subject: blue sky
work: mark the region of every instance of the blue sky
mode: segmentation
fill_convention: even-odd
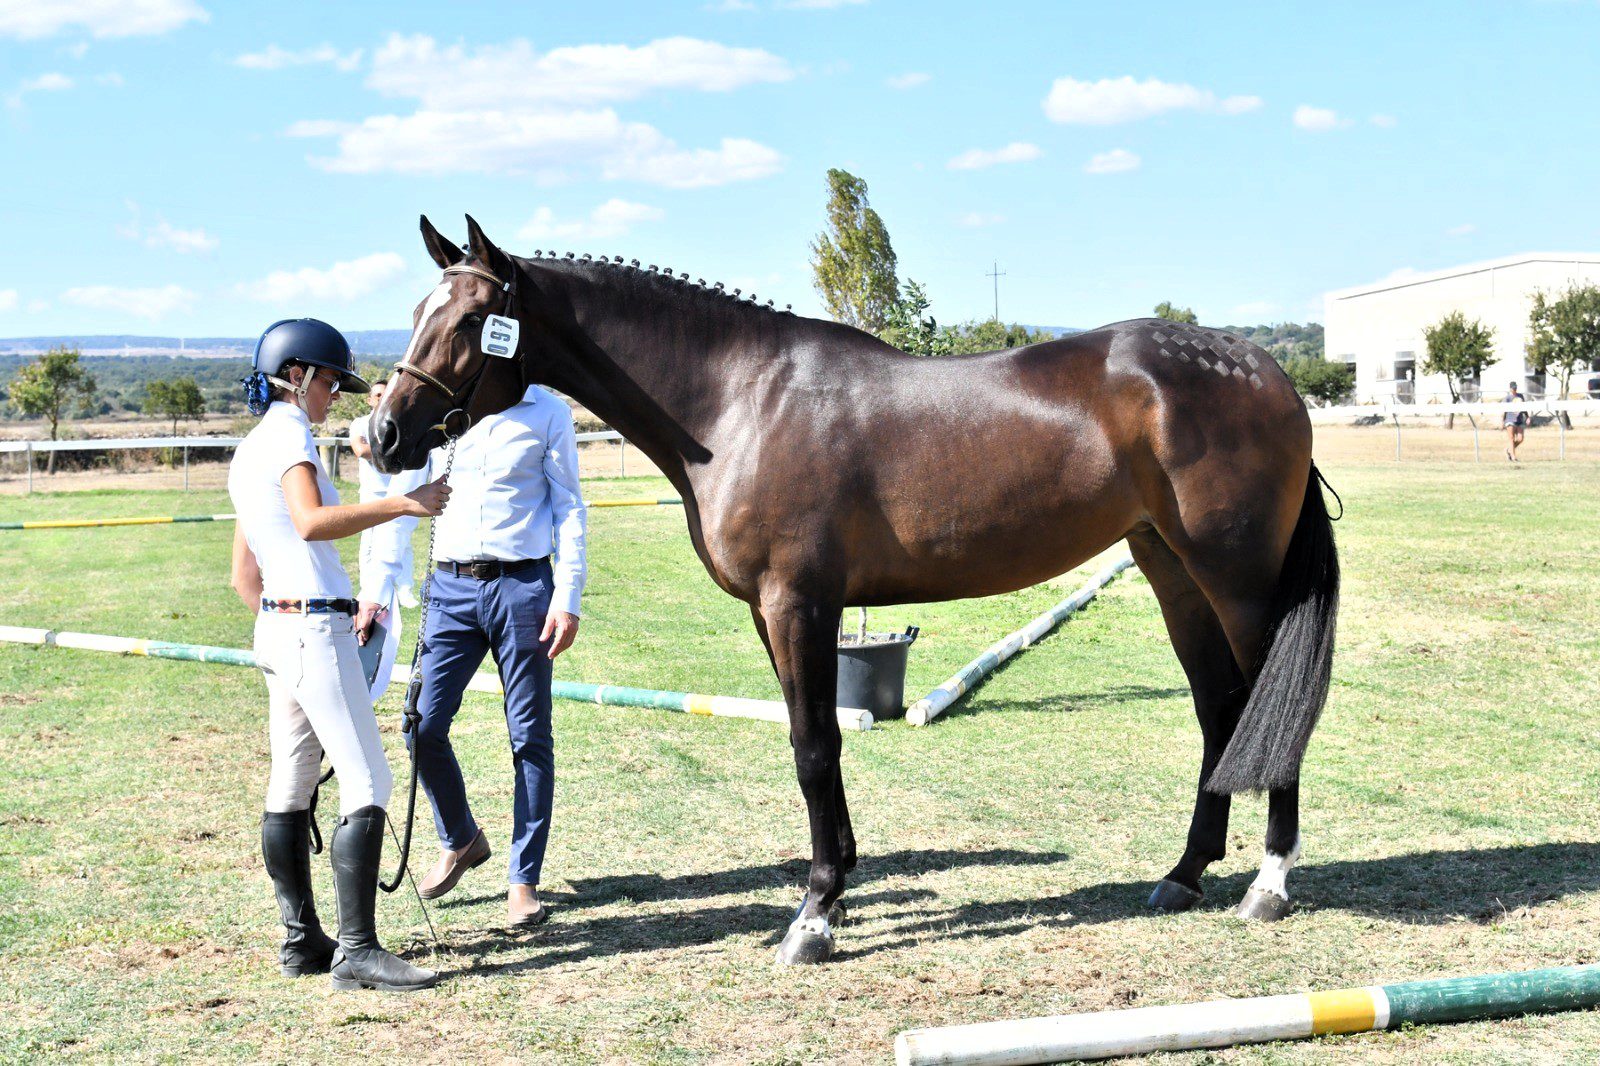
[[[1081,327],[1146,313],[1163,298],[1193,306],[1214,324],[1316,318],[1322,292],[1386,276],[1530,250],[1594,251],[1600,152],[1592,103],[1600,97],[1600,3],[1556,0],[1341,5],[753,0],[633,3],[223,3],[216,0],[0,0],[0,227],[0,337],[82,331],[244,336],[285,315],[319,315],[347,329],[403,327],[435,275],[415,231],[420,212],[458,238],[468,211],[508,250],[559,249],[638,257],[818,313],[806,246],[822,225],[825,169],[841,165],[866,179],[899,253],[902,275],[925,283],[942,322],[989,315],[991,262],[1000,262],[1002,318]]]

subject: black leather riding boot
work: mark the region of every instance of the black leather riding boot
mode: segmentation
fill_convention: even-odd
[[[324,932],[315,911],[310,868],[310,811],[264,812],[261,824],[261,841],[263,858],[274,888],[286,937],[280,951],[280,968],[283,975],[294,977],[328,972],[337,943]]]
[[[331,967],[331,982],[335,989],[374,988],[387,991],[410,991],[430,987],[438,981],[436,972],[415,967],[382,948],[375,933],[375,905],[384,830],[386,823],[383,808],[368,806],[340,818],[329,848],[334,875],[339,915],[338,946]]]

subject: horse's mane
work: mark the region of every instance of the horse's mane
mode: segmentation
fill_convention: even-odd
[[[762,304],[754,292],[747,295],[737,288],[730,290],[720,282],[708,283],[703,277],[691,281],[689,273],[675,273],[671,267],[641,266],[640,260],[568,252],[564,254],[554,251],[536,250],[532,255],[514,257],[526,264],[571,275],[612,288],[623,285],[634,291],[647,293],[681,303],[686,298],[721,309],[737,308],[742,311],[796,317],[789,303],[779,309],[771,299]]]

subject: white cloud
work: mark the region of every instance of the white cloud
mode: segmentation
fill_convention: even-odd
[[[1321,132],[1349,126],[1350,120],[1341,118],[1335,110],[1304,105],[1297,106],[1293,116],[1293,123],[1298,128],[1315,132]]]
[[[1395,116],[1380,113],[1372,115],[1369,120],[1372,125],[1382,128],[1393,128],[1397,125],[1398,121]]]
[[[1141,165],[1142,161],[1140,156],[1124,149],[1118,148],[1105,152],[1095,154],[1083,167],[1085,173],[1098,175],[1128,172],[1138,169]]]
[[[117,226],[116,231],[119,236],[142,243],[151,248],[166,248],[182,253],[208,253],[218,247],[219,241],[202,228],[184,229],[173,226],[164,219],[158,219],[154,225],[146,226],[141,223],[139,206],[132,200],[125,202],[132,216],[127,224]]]
[[[547,240],[553,238],[575,240],[619,237],[625,235],[634,224],[659,220],[666,216],[663,210],[649,205],[614,198],[596,207],[586,219],[558,223],[552,210],[543,206],[537,209],[532,219],[518,231],[518,237],[529,240]]]
[[[717,149],[678,149],[668,146],[636,156],[625,156],[604,165],[603,174],[607,179],[631,179],[673,188],[694,188],[714,186],[769,176],[782,168],[783,156],[774,149],[748,139],[724,138]]]
[[[330,44],[324,44],[295,51],[286,50],[272,43],[260,52],[241,54],[232,61],[234,65],[247,69],[272,71],[294,66],[329,64],[341,71],[354,71],[359,65],[365,50],[359,48],[348,52],[341,52]]]
[[[0,313],[9,312],[16,309],[19,303],[19,293],[14,289],[4,289],[0,291]]]
[[[394,172],[432,174],[463,172],[490,174],[530,174],[546,182],[568,177],[573,166],[599,166],[607,178],[636,180],[679,188],[708,186],[766,176],[781,168],[782,156],[769,147],[744,139],[724,139],[718,149],[684,150],[648,124],[624,121],[611,108],[594,111],[514,112],[459,112],[421,111],[409,116],[375,116],[357,124],[302,122],[289,127],[291,137],[338,137],[338,155],[312,161],[327,170],[351,173]]]
[[[864,4],[868,0],[780,0],[775,6],[782,8],[800,10],[824,10]]]
[[[90,47],[89,41],[79,41],[71,45],[65,46],[60,50],[75,59],[81,60],[87,53]]]
[[[129,315],[150,320],[159,319],[173,312],[188,309],[196,299],[196,293],[175,284],[160,287],[142,288],[128,288],[109,286],[91,286],[71,288],[62,293],[62,301],[90,309],[117,311]]]
[[[787,61],[761,49],[737,48],[688,37],[663,38],[641,46],[580,45],[539,53],[524,39],[469,49],[461,44],[442,48],[431,36],[395,34],[375,53],[366,85],[387,95],[414,98],[420,106],[410,115],[373,115],[359,122],[301,121],[288,127],[289,136],[338,138],[335,155],[310,159],[319,168],[348,173],[394,172],[420,174],[468,173],[526,175],[547,183],[572,178],[580,168],[597,168],[605,178],[637,180],[677,188],[702,187],[766,176],[782,168],[782,155],[767,146],[742,138],[723,138],[716,147],[683,148],[651,125],[626,120],[604,104],[672,89],[725,92],[756,83],[787,81],[795,75]]]
[[[1036,160],[1043,154],[1037,145],[1025,142],[1013,142],[1003,147],[992,150],[970,149],[949,160],[947,167],[953,170],[966,170],[987,168],[998,164],[1024,162]]]
[[[704,10],[714,12],[726,12],[751,11],[756,9],[756,5],[750,0],[719,0],[719,2],[706,4]]]
[[[34,39],[51,36],[71,27],[82,28],[98,39],[161,34],[177,28],[191,21],[208,22],[209,14],[192,0],[0,0],[0,37]]]
[[[217,239],[207,234],[203,228],[181,229],[172,226],[164,220],[158,222],[146,232],[145,243],[151,247],[165,247],[182,253],[199,253],[208,252],[215,249],[219,243]]]
[[[38,313],[49,309],[51,305],[48,300],[41,298],[36,298],[29,301],[27,310],[32,313]]]
[[[1384,284],[1408,280],[1419,275],[1420,271],[1412,267],[1402,267],[1394,270],[1378,280],[1377,284]]]
[[[1469,223],[1453,226],[1446,230],[1447,236],[1466,236],[1476,231],[1476,225]]]
[[[906,90],[923,86],[931,81],[932,76],[924,72],[907,72],[897,75],[891,76],[885,79],[885,83],[891,88],[898,90]]]
[[[58,72],[50,72],[23,81],[10,93],[6,95],[5,100],[7,106],[12,109],[22,108],[25,95],[32,93],[65,91],[72,89],[75,84],[73,79]]]
[[[729,47],[715,42],[685,37],[662,38],[638,47],[622,45],[583,45],[557,48],[541,54],[525,39],[468,49],[460,44],[442,48],[431,36],[392,34],[375,55],[366,85],[387,95],[414,98],[426,109],[504,110],[537,105],[584,105],[633,99],[654,91],[679,89],[722,93],[751,84],[790,81],[795,73],[787,61],[762,49]]]
[[[1277,309],[1277,305],[1268,301],[1251,301],[1235,306],[1230,313],[1235,319],[1248,319],[1253,318],[1259,321],[1264,321],[1266,316],[1272,313]]]
[[[95,76],[94,80],[96,84],[109,87],[121,87],[126,83],[123,77],[120,73],[112,71],[103,73]]]
[[[1053,121],[1066,124],[1108,125],[1144,119],[1169,111],[1186,110],[1235,115],[1258,109],[1263,103],[1258,96],[1236,95],[1219,99],[1214,92],[1181,83],[1168,83],[1152,78],[1137,82],[1131,75],[1089,82],[1067,77],[1056,79],[1043,103],[1045,114]]]
[[[251,299],[282,304],[298,301],[326,301],[349,302],[367,295],[403,276],[407,270],[404,259],[395,252],[373,254],[353,260],[337,262],[327,269],[307,267],[292,271],[286,270],[274,271],[259,281],[236,286],[237,293]]]
[[[957,225],[969,228],[978,228],[1000,224],[1006,221],[1005,215],[977,212],[968,212],[957,219]]]

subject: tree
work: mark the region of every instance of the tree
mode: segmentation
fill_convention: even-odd
[[[877,334],[884,329],[901,294],[897,276],[897,260],[887,231],[879,215],[868,205],[866,182],[848,172],[837,168],[828,170],[828,228],[811,244],[814,284],[833,319]]]
[[[1444,375],[1453,402],[1459,402],[1461,384],[1468,380],[1477,380],[1485,367],[1496,361],[1493,346],[1494,330],[1475,319],[1469,321],[1461,311],[1454,311],[1424,330],[1427,351],[1422,366],[1423,373]],[[1453,428],[1453,411],[1447,421],[1447,428]]]
[[[1056,339],[1045,331],[1031,331],[1025,325],[1014,323],[1006,324],[992,318],[987,320],[969,322],[946,328],[949,338],[949,349],[952,354],[965,354],[1021,347],[1025,345]]]
[[[1298,356],[1291,358],[1282,363],[1283,368],[1302,397],[1316,400],[1325,405],[1331,405],[1348,396],[1354,386],[1354,378],[1349,368],[1342,363],[1329,361],[1323,358]]]
[[[76,348],[57,347],[51,349],[19,370],[10,384],[10,402],[27,417],[44,417],[50,424],[50,440],[57,441],[59,422],[74,400],[81,406],[89,402],[95,394],[95,380],[79,365],[80,353]],[[54,472],[56,452],[51,451],[46,472]]]
[[[1198,318],[1192,309],[1175,307],[1170,301],[1164,301],[1155,307],[1153,313],[1155,317],[1179,323],[1198,324]]]
[[[172,379],[157,379],[147,383],[143,411],[172,419],[172,435],[176,435],[178,422],[201,418],[205,412],[205,401],[195,380],[191,376]]]
[[[931,305],[923,287],[913,280],[908,279],[901,291],[899,297],[889,308],[884,327],[879,333],[880,339],[910,354],[928,356],[951,354],[949,329],[941,329],[933,317],[924,315]]]
[[[1588,368],[1600,355],[1600,288],[1593,285],[1572,285],[1561,296],[1553,298],[1541,291],[1535,294],[1530,314],[1530,341],[1527,347],[1528,363],[1535,371],[1555,375],[1559,383],[1558,399],[1566,399],[1572,374],[1581,367]],[[1570,426],[1570,418],[1562,411],[1563,424]]]

